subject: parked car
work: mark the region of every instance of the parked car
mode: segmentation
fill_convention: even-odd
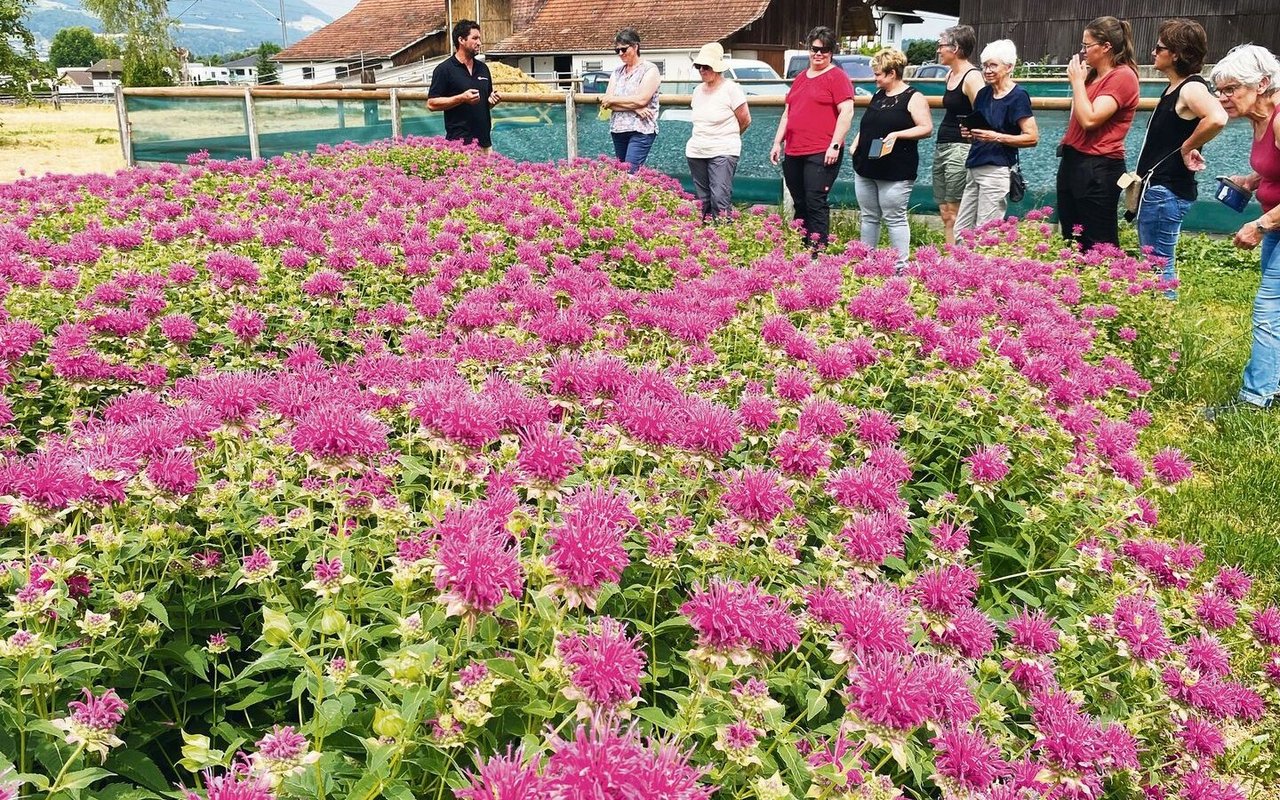
[[[844,70],[852,81],[874,81],[874,74],[872,69],[870,56],[849,54],[834,56],[835,64]],[[809,58],[807,54],[790,55],[787,65],[786,79],[790,80],[809,66]]]
[[[940,64],[924,64],[917,67],[911,77],[918,79],[940,79],[948,77],[950,67]]]
[[[586,94],[603,94],[606,92],[611,73],[603,71],[589,71],[581,73],[580,78],[581,82],[579,92]]]
[[[790,87],[772,67],[763,61],[749,59],[725,58],[729,68],[723,75],[738,82],[746,95],[785,95]]]

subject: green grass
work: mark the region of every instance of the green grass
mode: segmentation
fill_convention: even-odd
[[[1258,251],[1237,251],[1229,240],[1196,235],[1183,237],[1178,249],[1178,269],[1182,285],[1172,320],[1181,343],[1181,364],[1177,374],[1152,397],[1149,406],[1155,417],[1147,443],[1153,449],[1166,446],[1180,447],[1197,465],[1196,478],[1160,501],[1161,533],[1203,544],[1210,562],[1240,565],[1261,579],[1259,588],[1271,596],[1280,595],[1280,420],[1280,411],[1233,414],[1213,424],[1203,421],[1203,407],[1228,401],[1239,388],[1241,371],[1250,351],[1252,305],[1260,274]]]

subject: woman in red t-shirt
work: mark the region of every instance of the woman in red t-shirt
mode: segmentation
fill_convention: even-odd
[[[1124,139],[1131,126],[1140,96],[1131,23],[1109,16],[1094,19],[1084,30],[1080,50],[1069,62],[1067,72],[1072,91],[1072,107],[1066,134],[1062,142],[1060,166],[1057,177],[1058,214],[1064,238],[1078,241],[1084,251],[1097,244],[1106,243],[1118,246],[1118,202],[1120,190],[1117,181],[1125,171]]]
[[[812,246],[825,247],[829,237],[829,193],[839,172],[845,141],[854,116],[853,88],[849,76],[832,62],[836,38],[833,30],[822,25],[810,31],[810,68],[794,77],[769,157],[773,165],[782,162],[784,179],[795,205],[795,218],[802,221]]]

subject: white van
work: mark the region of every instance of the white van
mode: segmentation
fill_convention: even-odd
[[[789,84],[768,64],[762,61],[753,59],[725,58],[729,68],[725,71],[724,76],[734,80],[740,84],[745,94],[750,96],[771,95],[784,96],[789,89]]]

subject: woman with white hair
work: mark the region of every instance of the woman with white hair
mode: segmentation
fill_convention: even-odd
[[[987,127],[966,127],[965,122],[973,123],[972,117],[962,121],[962,132],[973,141],[966,161],[967,181],[956,219],[956,230],[972,229],[1003,218],[1006,210],[1012,167],[1018,163],[1018,149],[1032,147],[1038,143],[1038,127],[1032,111],[1030,96],[1026,90],[1013,81],[1012,74],[1017,58],[1015,44],[1006,39],[990,42],[981,54],[982,77],[986,83],[974,100],[974,117],[980,117]]]
[[[1256,194],[1263,210],[1261,216],[1244,224],[1235,235],[1233,244],[1242,249],[1252,249],[1261,245],[1261,281],[1252,314],[1253,331],[1250,357],[1244,369],[1242,386],[1235,402],[1206,409],[1206,417],[1212,420],[1226,411],[1240,409],[1253,410],[1270,406],[1280,386],[1280,246],[1280,153],[1280,108],[1277,92],[1280,87],[1280,61],[1267,49],[1254,45],[1242,45],[1233,49],[1217,63],[1209,78],[1229,118],[1244,118],[1252,125],[1253,141],[1250,157],[1251,172],[1245,176],[1232,176],[1231,180]]]

